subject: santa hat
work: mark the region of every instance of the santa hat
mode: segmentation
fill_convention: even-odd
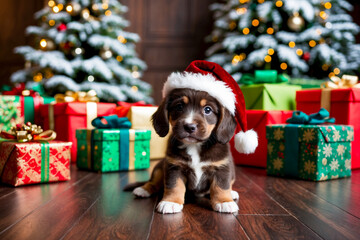
[[[162,94],[165,98],[173,89],[188,88],[200,91],[204,91],[216,99],[234,116],[237,121],[236,135],[234,141],[237,152],[249,154],[254,152],[258,144],[258,138],[256,132],[252,130],[247,130],[247,125],[245,109],[245,103],[243,95],[238,85],[231,75],[224,70],[221,66],[215,63],[201,60],[198,60],[191,62],[184,72],[175,72],[170,75],[164,85]]]

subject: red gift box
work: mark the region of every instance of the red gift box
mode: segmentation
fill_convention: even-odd
[[[151,104],[147,104],[143,101],[139,101],[134,103],[130,103],[124,102],[119,101],[118,104],[120,106],[116,107],[115,114],[119,116],[120,117],[126,117],[128,113],[129,112],[131,107],[136,106],[154,106]]]
[[[73,144],[71,152],[71,158],[74,163],[76,160],[77,146],[76,133],[76,129],[92,128],[91,121],[95,118],[99,116],[105,116],[113,114],[117,104],[109,103],[79,102],[69,102],[67,103],[62,103],[50,104],[41,106],[41,115],[44,120],[43,129],[46,130],[50,129],[54,130],[57,134],[57,139],[59,140],[72,142]]]
[[[65,181],[70,179],[70,151],[72,143],[68,142],[54,141],[45,142],[47,141],[21,143],[12,141],[0,141],[0,165],[1,181],[8,184],[16,186],[47,182],[52,182]]]
[[[259,110],[246,110],[247,119],[247,123],[248,129],[252,129],[257,132],[258,136],[258,146],[256,150],[253,154],[244,154],[237,152],[234,146],[234,138],[232,138],[230,142],[231,150],[235,164],[242,165],[247,165],[252,166],[261,167],[265,168],[267,161],[267,146],[266,129],[266,125],[271,124],[277,124],[286,123],[286,120],[292,116],[293,111],[287,111],[275,110],[271,111]]]
[[[321,107],[325,108],[330,112],[330,116],[335,118],[337,124],[352,125],[354,128],[354,140],[352,143],[352,162],[352,169],[360,168],[360,98],[360,88],[347,88],[345,89],[316,89],[297,91],[296,95],[297,109],[308,114],[318,112]]]

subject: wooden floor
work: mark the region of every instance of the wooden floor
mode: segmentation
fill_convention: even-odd
[[[130,192],[123,192],[122,188],[129,182],[148,180],[149,171],[127,172],[103,174],[79,171],[72,165],[72,180],[68,182],[28,186],[16,188],[0,185],[0,239],[130,239],[341,239],[360,239],[360,170],[354,171],[352,178],[317,183],[313,182],[267,177],[264,169],[237,167],[237,180],[234,187],[239,193],[240,197],[238,204],[240,209],[238,215],[216,213],[210,209],[208,199],[192,199],[186,204],[182,213],[165,215],[153,211],[159,199],[157,197],[146,199],[135,199]]]

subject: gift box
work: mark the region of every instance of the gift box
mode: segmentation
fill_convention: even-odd
[[[76,131],[76,136],[78,140],[78,153],[77,164],[78,168],[104,172],[145,169],[149,168],[150,164],[150,146],[151,130],[119,129],[95,129],[91,130],[87,129],[80,129]]]
[[[147,129],[151,130],[150,150],[150,159],[158,159],[165,158],[167,146],[168,137],[169,135],[163,138],[158,135],[153,127],[152,123],[151,118],[157,109],[157,107],[152,107],[148,106],[144,107],[138,106],[132,106],[129,111],[127,115],[132,124],[132,129]]]
[[[248,129],[253,129],[258,135],[258,146],[253,154],[244,154],[240,153],[235,149],[234,144],[234,137],[230,142],[231,150],[233,157],[234,163],[240,165],[244,165],[260,167],[266,168],[267,156],[267,148],[266,129],[266,125],[273,124],[277,124],[286,123],[286,119],[292,116],[292,111],[285,111],[275,110],[271,111],[257,110],[247,110],[246,112],[248,127]]]
[[[47,104],[54,101],[54,98],[50,97],[32,96],[26,96],[4,95],[0,95],[0,129],[6,131],[10,130],[11,126],[15,124],[21,124],[27,122],[31,122],[41,124],[42,120],[40,116],[40,106],[43,104]]]
[[[68,102],[64,103],[60,103],[44,105],[40,108],[41,112],[41,116],[43,119],[43,126],[44,130],[51,129],[57,132],[57,140],[68,141],[73,142],[73,146],[71,152],[71,158],[75,163],[76,159],[77,144],[76,137],[76,129],[82,129],[87,128],[92,129],[91,121],[98,116],[106,116],[114,113],[115,107],[116,109],[116,104],[110,103],[82,102]]]
[[[8,184],[15,186],[25,185],[39,183],[65,181],[70,179],[70,151],[72,143],[68,142],[54,141],[44,141],[20,143],[15,141],[1,140],[0,143],[0,165],[1,181]]]
[[[307,113],[315,112],[322,106],[330,112],[330,116],[336,118],[336,123],[340,124],[351,125],[354,127],[354,140],[352,143],[352,169],[360,168],[360,114],[359,116],[360,108],[360,88],[347,88],[345,89],[313,89],[298,91],[296,94],[297,109]]]
[[[267,174],[271,175],[293,177],[309,180],[318,181],[333,179],[351,176],[351,141],[353,141],[353,127],[345,125],[307,125],[289,124],[287,125],[270,125],[266,127],[266,136],[268,140],[267,151],[268,149]]]

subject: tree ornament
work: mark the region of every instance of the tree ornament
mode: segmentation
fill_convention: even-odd
[[[106,60],[112,57],[113,54],[112,53],[110,49],[108,48],[110,47],[104,47],[100,50],[100,54],[101,58],[104,58],[102,59]]]
[[[67,25],[63,23],[61,23],[57,28],[57,29],[59,32],[66,31],[67,27]]]
[[[78,15],[81,11],[81,5],[79,3],[75,2],[73,2],[69,3],[66,7],[66,11],[71,15],[74,16]]]
[[[311,56],[309,52],[305,52],[302,57],[307,63],[309,61]]]
[[[90,19],[90,13],[88,9],[86,8],[82,10],[81,14],[83,18],[83,19],[88,20]]]
[[[294,16],[289,17],[288,21],[287,23],[289,28],[293,31],[297,32],[301,30],[304,27],[305,23],[304,19],[303,19],[297,12],[292,15]]]

